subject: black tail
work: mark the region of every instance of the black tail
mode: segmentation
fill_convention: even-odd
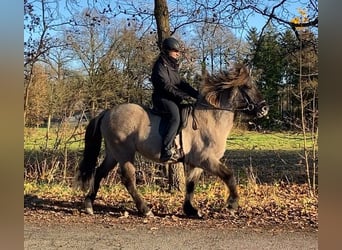
[[[100,128],[101,121],[106,111],[104,111],[99,115],[91,120],[88,125],[86,129],[85,136],[85,146],[83,154],[83,158],[79,165],[78,172],[76,177],[79,184],[83,190],[87,190],[89,188],[90,182],[94,174],[97,163],[97,159],[99,155],[101,147],[102,140],[102,136]]]

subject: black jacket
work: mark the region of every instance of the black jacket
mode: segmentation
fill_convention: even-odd
[[[165,98],[171,100],[178,104],[186,97],[190,96],[197,99],[199,92],[190,85],[185,81],[181,79],[179,74],[177,61],[174,59],[169,57],[164,54],[161,54],[155,63],[152,71],[151,80],[154,87],[152,98],[154,104],[158,99]]]

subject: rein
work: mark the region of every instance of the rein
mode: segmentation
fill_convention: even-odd
[[[193,117],[193,122],[192,126],[194,130],[197,130],[198,129],[198,125],[197,119],[195,113],[195,107],[198,105],[205,107],[212,110],[218,110],[234,112],[235,111],[251,111],[258,107],[264,103],[266,103],[265,99],[258,103],[254,103],[249,100],[250,99],[245,96],[244,95],[244,99],[246,102],[247,106],[243,108],[233,108],[217,107],[207,103],[199,102],[198,101],[192,106],[192,110],[191,113]]]
[[[251,111],[255,109],[257,107],[266,102],[267,101],[263,100],[260,102],[256,104],[249,101],[248,98],[244,97],[245,100],[247,104],[247,106],[243,108],[233,108],[217,107],[207,103],[198,103],[196,104],[214,110],[220,110],[233,112],[236,111]]]

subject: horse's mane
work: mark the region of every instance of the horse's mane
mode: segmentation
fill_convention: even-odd
[[[222,71],[216,74],[211,75],[207,74],[204,78],[202,82],[200,90],[202,95],[207,102],[212,105],[216,107],[220,106],[220,96],[223,91],[235,87],[245,85],[249,80],[250,76],[248,70],[245,65],[241,64],[235,64],[232,68],[226,71]]]

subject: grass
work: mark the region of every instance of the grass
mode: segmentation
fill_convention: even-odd
[[[234,130],[230,136],[227,141],[227,150],[234,150],[236,149],[241,150],[299,150],[303,149],[304,143],[303,139],[303,135],[299,133],[287,132],[278,132],[260,133],[249,131]],[[313,144],[308,144],[310,148]]]
[[[245,131],[234,129],[233,130],[227,141],[227,150],[249,150],[253,149],[268,150],[299,150],[303,148],[304,143],[302,134],[290,132],[278,132],[260,133],[252,131]],[[24,146],[25,150],[30,150],[41,149],[42,147],[53,148],[56,144],[67,145],[70,150],[78,150],[83,149],[84,126],[75,131],[71,126],[62,131],[57,128],[52,128],[50,131],[50,137],[47,141],[46,134],[46,128],[24,128]],[[309,142],[309,148],[311,145]]]
[[[284,183],[273,184],[275,185],[238,185],[238,189],[240,194],[240,206],[244,207],[265,206],[273,201],[278,207],[284,207],[288,205],[290,196],[293,197],[293,200],[304,209],[308,209],[310,205],[317,202],[317,197],[310,197],[305,192],[305,188],[301,189],[299,185],[293,185],[286,191]],[[24,181],[24,195],[35,195],[39,197],[50,197],[57,199],[69,200],[75,197],[83,197],[83,192],[74,188],[70,185],[63,183],[43,183],[32,181]],[[153,203],[162,203],[170,210],[180,207],[182,203],[184,196],[183,192],[169,192],[154,186],[146,185],[138,187],[139,192],[144,196],[146,200],[153,201]],[[200,184],[196,187],[195,194],[195,202],[203,201],[207,204],[213,204],[218,203],[224,207],[226,197],[229,195],[229,191],[219,179],[208,184]],[[100,188],[97,199],[104,200],[109,204],[113,200],[120,201],[124,203],[131,203],[132,199],[122,184],[111,186],[105,185]]]
[[[290,182],[306,182],[306,177],[303,171],[302,155],[304,142],[302,134],[286,132],[273,132],[261,133],[234,129],[227,141],[227,149],[223,161],[231,166],[234,170],[237,177],[238,183],[244,183],[248,176],[246,173],[246,168],[251,168],[254,172],[259,183],[269,183],[275,180],[286,180]],[[77,166],[81,156],[84,145],[84,127],[81,127],[76,130],[70,127],[65,129],[51,128],[49,138],[46,138],[47,129],[43,128],[25,128],[24,138],[25,166],[25,179],[45,180],[49,182],[60,180],[70,179]],[[147,171],[151,171],[151,167],[148,168]]]
[[[243,183],[247,177],[246,168],[251,167],[258,181],[263,183],[272,180],[281,180],[285,179],[291,182],[298,182],[296,177],[292,177],[293,173],[300,176],[301,182],[305,182],[306,177],[303,171],[302,155],[304,142],[301,134],[297,133],[283,132],[284,133],[276,132],[260,133],[252,131],[245,131],[234,129],[227,141],[227,150],[223,161],[230,165],[234,169],[239,183]],[[70,127],[62,129],[56,128],[51,128],[49,138],[46,138],[47,129],[43,128],[25,128],[24,132],[25,172],[25,179],[43,179],[52,182],[58,180],[66,178],[70,179],[80,159],[84,145],[84,126],[76,130]]]
[[[50,128],[49,134],[49,138],[47,138],[47,128],[24,128],[24,150],[29,150],[56,149],[66,147],[70,150],[78,150],[83,148],[84,143],[83,141],[85,129],[82,127],[75,129],[71,127],[66,127],[62,129],[58,127]]]

